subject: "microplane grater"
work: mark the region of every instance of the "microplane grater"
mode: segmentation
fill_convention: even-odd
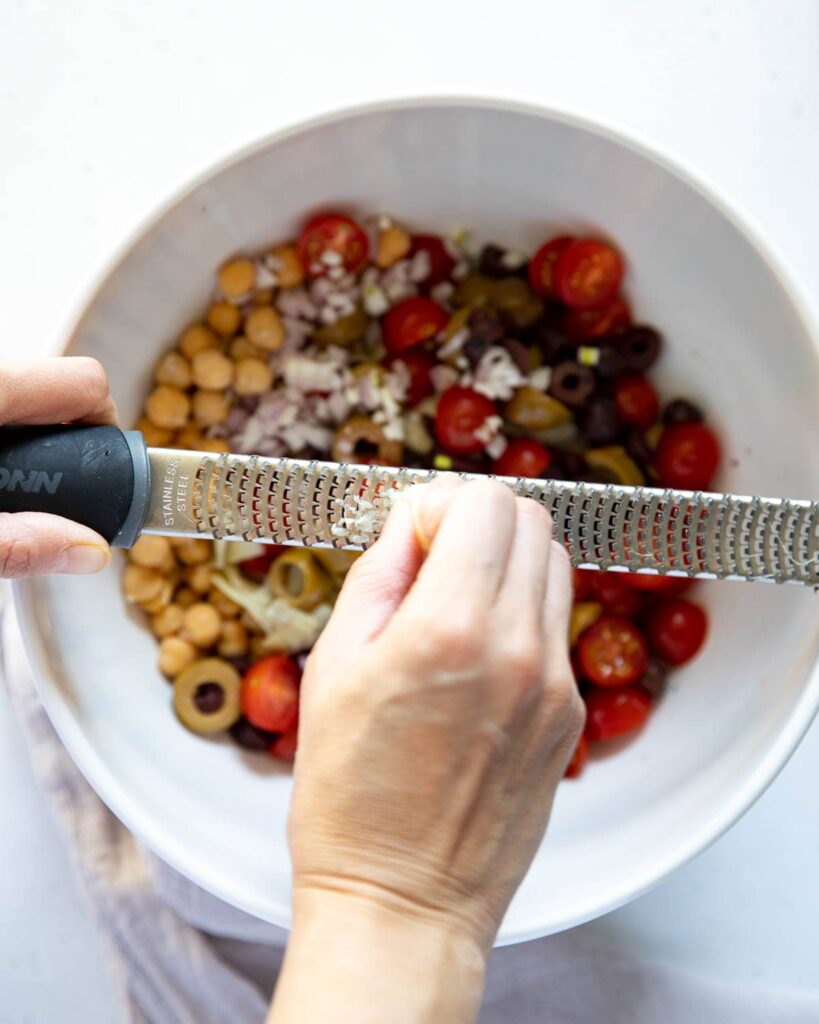
[[[367,548],[378,538],[396,494],[442,475],[431,471],[147,448],[141,434],[112,427],[0,427],[0,512],[41,511],[62,515],[94,528],[115,546],[129,547],[141,533],[343,548]],[[551,480],[498,478],[516,494],[538,502],[551,513],[555,538],[567,547],[573,565],[695,577],[819,585],[819,502]]]

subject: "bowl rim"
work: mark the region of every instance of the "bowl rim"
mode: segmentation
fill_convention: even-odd
[[[448,109],[489,110],[505,114],[523,114],[577,128],[609,140],[656,164],[702,196],[728,220],[762,260],[787,297],[819,357],[819,312],[803,283],[764,229],[692,166],[619,123],[565,108],[513,99],[454,94],[392,99],[336,108],[327,113],[290,123],[230,152],[196,174],[138,222],[125,239],[99,267],[54,338],[49,350],[67,355],[82,323],[112,274],[122,266],[131,252],[170,212],[213,177],[273,145],[319,128],[362,117],[399,112]],[[40,698],[61,741],[91,787],[127,829],[170,866],[213,895],[247,913],[286,928],[292,923],[290,907],[252,889],[222,871],[211,869],[206,861],[175,841],[153,814],[144,810],[98,756],[68,706],[61,700],[36,623],[37,580],[12,582],[13,602],[26,654]],[[576,913],[540,926],[533,920],[498,934],[497,946],[527,941],[585,923],[645,894],[720,838],[763,794],[791,757],[819,710],[819,659],[814,641],[812,665],[808,666],[806,683],[783,728],[732,799],[721,806],[670,855],[657,862],[636,886],[632,878],[620,884],[604,904],[583,907]]]

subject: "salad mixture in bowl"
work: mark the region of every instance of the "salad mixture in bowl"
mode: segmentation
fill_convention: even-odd
[[[359,222],[337,212],[309,219],[297,240],[228,261],[218,269],[215,299],[159,361],[139,425],[149,445],[518,476],[706,490],[720,462],[719,444],[696,405],[684,398],[662,401],[648,374],[663,351],[661,334],[652,326],[636,323],[622,290],[623,255],[609,241],[556,234],[530,255],[489,243],[474,250],[465,232],[444,236],[415,232],[384,214]],[[304,659],[326,623],[355,552],[143,536],[130,552],[124,579],[125,599],[145,610],[159,645],[159,668],[173,684],[173,706],[182,724],[201,734],[228,732],[240,745],[290,761],[296,750],[300,677]],[[670,670],[692,659],[704,641],[708,625],[703,611],[688,599],[691,580],[577,570],[569,640],[575,669],[588,710],[588,725],[567,774],[581,773],[590,745],[626,735],[644,725]]]

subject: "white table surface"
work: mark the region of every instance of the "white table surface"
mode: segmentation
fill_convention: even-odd
[[[160,200],[220,156],[281,125],[342,105],[402,94],[473,93],[540,101],[606,117],[640,133],[701,171],[752,215],[790,260],[815,297],[819,295],[819,7],[814,0],[720,0],[671,4],[663,0],[507,1],[419,0],[403,6],[370,0],[283,4],[251,0],[149,0],[127,5],[98,0],[5,0],[0,10],[0,356],[32,354],[54,345],[67,315],[107,256]],[[652,893],[589,927],[653,957],[738,981],[818,987],[819,903],[819,729],[815,727],[773,787],[726,837]],[[48,812],[34,787],[25,753],[4,701],[0,696],[0,986],[5,1024],[105,1024],[121,1020],[100,941],[86,912]]]

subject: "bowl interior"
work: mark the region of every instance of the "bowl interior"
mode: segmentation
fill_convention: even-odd
[[[124,423],[136,419],[155,359],[206,303],[215,266],[228,256],[291,235],[305,214],[327,205],[358,211],[385,210],[431,231],[465,225],[479,237],[531,248],[557,229],[611,235],[628,257],[627,291],[640,317],[663,328],[668,343],[658,375],[666,395],[683,394],[703,402],[724,439],[725,463],[719,484],[742,493],[811,497],[819,480],[819,361],[814,343],[784,280],[735,221],[694,184],[635,147],[578,123],[530,111],[475,103],[414,104],[354,113],[278,137],[218,169],[155,220],[108,275],[70,339],[69,352],[97,356],[107,368]],[[643,733],[614,757],[600,756],[580,781],[561,785],[549,834],[507,916],[499,939],[507,942],[555,931],[599,914],[646,889],[713,839],[757,796],[798,741],[819,699],[813,666],[818,624],[815,597],[803,589],[708,583],[696,595],[709,609],[712,626],[707,648],[692,666],[675,674],[671,691]],[[201,740],[181,729],[171,710],[169,687],[154,668],[155,642],[121,603],[118,564],[98,579],[48,579],[16,588],[43,697],[65,742],[101,796],[158,854],[212,892],[261,917],[287,925],[289,874],[285,829],[290,778],[269,760],[244,754],[228,742]]]

